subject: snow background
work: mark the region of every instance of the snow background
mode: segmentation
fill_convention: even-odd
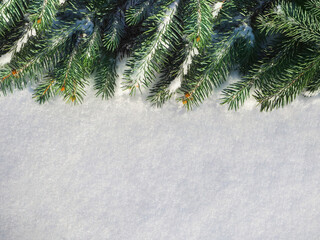
[[[218,93],[190,113],[173,101],[159,109],[152,108],[138,96],[132,99],[118,89],[116,97],[109,101],[103,101],[95,97],[91,89],[83,105],[73,107],[58,99],[44,105],[38,105],[32,98],[32,87],[0,98],[0,240],[76,239],[80,240],[121,239],[205,239],[320,239],[320,139],[319,135],[320,97],[300,98],[292,104],[282,109],[268,113],[260,113],[252,99],[238,112],[228,111],[226,106],[219,105]]]
[[[59,98],[44,105],[37,104],[32,98],[32,85],[27,88],[0,99],[0,240],[102,240],[184,239],[188,240],[241,239],[320,239],[320,139],[319,135],[320,97],[306,98],[300,97],[292,104],[282,109],[268,113],[261,113],[252,99],[238,112],[228,111],[226,106],[219,105],[219,91],[192,112],[186,112],[182,106],[172,101],[160,109],[153,108],[143,100],[143,96],[130,97],[118,87],[115,97],[107,102],[95,97],[93,90],[89,88],[84,104],[76,106],[67,105]],[[11,52],[0,58],[0,65],[10,61]],[[234,73],[230,79],[231,83],[238,78]],[[119,71],[124,69],[123,61]]]

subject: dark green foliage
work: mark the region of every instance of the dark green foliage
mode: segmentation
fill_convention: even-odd
[[[320,1],[316,0],[312,0],[308,1],[305,5],[306,5],[306,9],[312,13],[312,14],[318,18],[320,18]]]
[[[94,87],[97,92],[96,96],[100,96],[104,99],[108,99],[113,96],[115,90],[117,74],[116,71],[116,60],[114,55],[112,54],[103,54],[100,60],[98,65],[96,74],[94,79],[95,81]]]
[[[22,21],[17,22],[14,29],[6,30],[4,34],[6,37],[4,38],[0,38],[0,56],[8,52],[15,47],[19,39],[22,37],[26,30],[25,27],[26,23],[24,20],[20,20]]]
[[[155,2],[154,0],[149,1],[147,0],[141,0],[136,3],[137,4],[131,4],[133,5],[129,7],[126,12],[126,21],[129,26],[136,25],[139,23],[140,23],[149,16],[150,16],[153,10],[153,6]]]
[[[196,0],[192,0],[185,4],[184,15],[186,16],[184,17],[185,23],[185,29],[184,33],[187,37],[188,41],[192,43],[195,46],[201,49],[207,46],[211,42],[212,36],[212,29],[214,18],[212,12],[212,1],[208,0],[200,1]]]
[[[174,93],[169,89],[171,84],[175,81],[181,81],[183,77],[184,73],[183,65],[188,59],[188,55],[192,54],[191,53],[192,49],[191,47],[184,47],[188,42],[182,42],[177,45],[178,52],[176,49],[172,49],[172,52],[170,52],[168,57],[167,62],[172,64],[167,64],[162,68],[161,72],[160,79],[151,89],[149,94],[148,99],[152,104],[152,105],[160,107],[161,106],[172,97]]]
[[[43,31],[51,27],[57,13],[57,9],[59,5],[59,0],[32,0],[30,5],[27,11],[29,14],[29,19],[32,24],[33,27],[38,31]]]
[[[57,0],[9,0],[0,2],[0,56],[10,51],[14,54],[10,62],[0,67],[0,88],[4,94],[16,88],[22,89],[30,82],[36,85],[33,96],[38,102],[43,103],[56,96],[62,96],[67,103],[81,103],[85,95],[85,88],[89,83],[88,79],[92,73],[97,96],[107,99],[114,95],[117,76],[117,61],[128,56],[126,69],[121,87],[130,91],[131,96],[145,88],[150,90],[147,98],[154,106],[161,106],[172,97],[189,109],[200,104],[225,82],[232,71],[239,71],[241,79],[222,90],[222,104],[228,104],[230,109],[238,109],[252,93],[263,110],[271,110],[288,104],[304,91],[316,93],[320,88],[320,0],[223,0],[68,0],[62,4]],[[20,46],[22,37],[26,43]]]
[[[0,17],[1,15],[0,22],[0,36],[4,37],[6,32],[11,29],[15,27],[23,18],[25,14],[29,4],[29,1],[25,0],[9,0],[0,4]]]
[[[166,61],[171,47],[177,44],[181,38],[182,33],[177,14],[179,5],[171,0],[166,2],[166,4],[157,7],[157,13],[151,16],[144,22],[143,27],[148,29],[140,36],[136,45],[134,48],[132,55],[128,62],[129,69],[125,72],[125,79],[124,88],[129,89],[131,94],[135,94],[136,90],[143,86],[147,88],[155,78],[155,74],[160,71],[162,66],[167,63]],[[169,8],[169,10],[166,6],[170,5],[170,2],[173,2]]]
[[[245,99],[249,97],[250,90],[254,87],[256,88],[254,96],[261,106],[261,110],[271,110],[275,108],[281,107],[293,101],[302,91],[306,90],[312,92],[319,90],[319,58],[320,54],[319,49],[320,25],[319,19],[316,14],[316,10],[310,11],[312,5],[315,9],[319,5],[319,1],[305,1],[304,4],[287,1],[278,1],[270,6],[266,13],[258,17],[257,22],[257,28],[264,37],[264,41],[261,41],[260,52],[256,61],[243,79],[237,83],[232,84],[222,92],[224,93],[223,103],[228,103],[231,109],[238,109],[243,104]]]
[[[124,35],[125,27],[124,18],[124,14],[122,10],[118,9],[110,18],[108,21],[108,26],[105,32],[104,41],[104,46],[107,50],[112,51],[116,50],[119,46],[120,42]]]

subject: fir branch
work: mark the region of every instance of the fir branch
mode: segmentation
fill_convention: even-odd
[[[0,7],[0,17],[1,15],[0,22],[0,36],[4,37],[6,32],[7,31],[8,31],[17,25],[17,23],[21,21],[25,13],[29,3],[29,1],[25,0],[7,0],[7,1],[1,4]]]
[[[53,97],[54,97],[59,90],[59,86],[53,76],[51,75],[52,74],[48,75],[43,78],[42,79],[34,91],[33,98],[35,98],[37,102],[38,102],[41,104],[46,102]]]
[[[192,46],[186,47],[187,43],[182,41],[176,48],[172,50],[172,54],[169,55],[168,62],[173,64],[168,64],[163,67],[159,80],[152,88],[148,97],[147,98],[152,104],[154,106],[161,107],[164,103],[170,99],[178,88],[179,88],[184,77],[187,73],[189,65],[191,62],[191,58],[195,55],[194,51],[196,51]]]
[[[176,93],[181,94],[177,99],[189,109],[200,103],[225,81],[230,72],[237,68],[241,74],[245,74],[240,81],[232,84],[223,90],[222,104],[227,103],[230,109],[238,109],[250,95],[251,88],[256,87],[255,97],[261,104],[262,110],[270,110],[288,103],[304,90],[315,92],[319,90],[319,67],[320,32],[319,1],[268,0],[264,1],[236,0],[159,0],[70,0],[60,7],[59,0],[41,0],[27,1],[7,0],[0,5],[0,55],[12,50],[13,56],[10,63],[0,67],[0,88],[4,94],[16,88],[21,89],[29,82],[38,83],[34,97],[42,103],[57,95],[63,95],[66,101],[77,103],[82,101],[89,74],[96,72],[94,87],[101,98],[110,98],[114,94],[117,75],[116,70],[116,60],[133,51],[128,60],[123,85],[123,89],[129,89],[131,95],[142,87],[151,89],[147,99],[154,105],[161,106]],[[274,38],[280,40],[275,43],[269,40]],[[33,36],[34,28],[38,33]]]
[[[244,104],[245,100],[249,97],[250,91],[250,89],[254,86],[255,82],[255,78],[245,78],[241,80],[228,86],[227,88],[222,91],[223,96],[221,104],[228,104],[229,106],[229,110],[233,109],[234,110],[238,110],[240,106]]]
[[[102,45],[102,41],[100,31],[100,29],[96,26],[92,34],[88,39],[84,45],[86,46],[83,50],[82,57],[82,61],[88,72],[93,72],[94,66],[99,60]]]
[[[124,14],[123,12],[119,7],[116,12],[110,18],[107,25],[108,26],[104,34],[104,36],[103,43],[106,49],[110,51],[115,51],[119,46],[120,42],[123,37],[125,33],[125,23]]]
[[[5,35],[5,38],[0,38],[0,56],[1,56],[14,49],[17,48],[17,44],[19,39],[22,37],[25,32],[26,21],[22,20],[19,22],[17,22],[16,26],[12,29],[6,31],[4,35]]]
[[[149,16],[152,11],[154,1],[152,0],[143,0],[139,1],[134,5],[128,8],[125,15],[126,17],[126,23],[130,26],[136,25],[140,23]]]
[[[293,3],[289,3],[285,1],[281,1],[277,8],[275,5],[275,10],[269,14],[263,17],[259,17],[260,26],[261,30],[266,32],[268,34],[280,33],[290,38],[294,41],[298,41],[307,43],[311,42],[315,42],[320,45],[320,31],[319,27],[320,23],[320,19],[313,15],[308,12],[301,7]]]
[[[296,97],[307,85],[309,81],[315,77],[320,64],[319,63],[320,59],[319,55],[306,50],[305,52],[299,53],[291,63],[289,68],[284,69],[282,72],[277,74],[277,76],[274,76],[274,80],[267,83],[263,84],[259,90],[255,92],[255,97],[261,105],[261,111],[265,110],[266,111],[283,106],[293,101]]]
[[[33,0],[28,9],[29,17],[30,20],[33,24],[33,26],[37,31],[42,32],[40,31],[46,30],[50,27],[55,19],[58,10],[59,4],[59,0]]]
[[[3,92],[5,92],[7,88],[12,92],[12,83],[17,87],[21,85],[18,81],[25,82],[27,77],[34,81],[37,81],[38,77],[42,75],[45,72],[50,70],[62,59],[68,51],[68,47],[72,41],[73,34],[78,28],[71,24],[64,27],[64,31],[60,32],[58,29],[52,33],[52,36],[47,40],[40,37],[34,37],[32,36],[22,49],[14,55],[10,63],[5,66],[4,69],[9,69],[6,75],[0,74],[0,85]],[[9,70],[12,69],[11,73]]]
[[[199,48],[202,48],[208,45],[212,38],[213,32],[212,26],[213,24],[213,16],[211,8],[212,0],[188,0],[185,5],[185,29],[184,33],[188,36],[190,42],[195,46]]]
[[[306,5],[307,10],[312,14],[316,16],[316,17],[320,19],[320,4],[319,0],[310,0],[305,3]]]
[[[64,61],[59,67],[59,64],[55,70],[55,76],[58,82],[62,84],[61,89],[63,93],[64,97],[68,102],[77,103],[77,102],[81,103],[85,94],[84,88],[88,83],[86,79],[89,73],[86,70],[82,63],[82,56],[77,45],[73,50],[69,58]]]
[[[224,36],[218,43],[207,52],[196,57],[193,64],[192,63],[190,73],[188,74],[179,91],[184,95],[176,100],[181,101],[190,110],[194,105],[198,105],[212,93],[213,89],[221,85],[226,79],[230,72],[238,62],[237,61],[242,54],[243,49],[247,49],[251,40],[247,35],[239,31],[241,27],[239,28],[235,28],[233,34]]]
[[[305,90],[310,94],[318,93],[320,89],[320,69],[318,69],[317,72],[313,78],[314,79],[310,79],[307,85]]]
[[[52,79],[42,84],[35,90],[34,97],[41,103],[42,103],[49,99],[50,95],[55,95],[59,93],[58,88],[59,88],[61,93],[64,95],[64,99],[68,102],[76,103],[79,102],[81,103],[85,94],[84,88],[87,84],[86,78],[89,73],[87,72],[85,67],[82,63],[82,57],[81,50],[82,44],[79,42],[77,42],[69,56],[60,62],[50,74]],[[56,92],[50,89],[56,87]],[[43,87],[47,84],[46,88]]]
[[[95,83],[94,85],[94,89],[97,90],[96,96],[101,96],[103,100],[104,99],[108,99],[114,95],[116,83],[116,80],[118,76],[116,72],[116,61],[114,55],[110,54],[104,53],[101,58],[100,64],[97,66],[96,71],[97,69],[94,79]]]
[[[158,14],[151,16],[146,24],[148,24],[149,30],[142,35],[140,44],[137,45],[133,53],[132,57],[128,62],[129,69],[125,73],[125,78],[124,89],[130,89],[130,95],[135,93],[136,89],[140,89],[141,85],[148,87],[155,77],[155,73],[160,71],[161,67],[165,62],[169,49],[173,47],[173,43],[179,41],[181,32],[181,29],[178,23],[178,19],[176,17],[176,12],[178,8],[179,0],[175,0],[168,9],[164,9]]]
[[[239,81],[230,85],[222,91],[223,96],[221,104],[229,104],[229,109],[236,110],[242,105],[249,96],[251,88],[256,85],[261,86],[269,81],[269,77],[273,78],[275,73],[276,74],[282,71],[282,69],[288,66],[288,60],[293,58],[297,52],[300,46],[296,44],[292,44],[289,42],[283,46],[283,39],[274,39],[265,48],[263,53],[263,59],[261,59],[253,65],[247,74]]]

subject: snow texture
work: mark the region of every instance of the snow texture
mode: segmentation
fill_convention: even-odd
[[[253,45],[255,41],[255,37],[254,35],[251,27],[245,23],[246,24],[244,24],[239,27],[235,29],[235,33],[239,36],[237,37],[241,36],[247,39],[250,39],[249,42],[252,46]]]
[[[286,108],[269,113],[260,113],[251,100],[238,112],[227,111],[227,107],[218,104],[218,94],[190,113],[170,102],[161,109],[152,108],[138,96],[133,99],[117,91],[117,96],[108,102],[95,98],[91,89],[84,104],[73,107],[58,99],[44,105],[38,105],[31,97],[32,86],[25,90],[0,98],[0,239],[7,240],[74,240],[104,239],[119,240],[163,239],[167,240],[258,239],[320,239],[320,162],[319,111],[320,97],[301,98]]]
[[[212,12],[213,16],[214,17],[218,16],[219,13],[222,7],[223,7],[224,1],[222,2],[218,2],[214,4],[213,9],[213,14]]]
[[[319,138],[320,97],[306,98],[301,97],[292,104],[283,109],[269,113],[260,113],[251,99],[239,112],[228,111],[226,106],[219,105],[219,93],[191,112],[187,112],[173,100],[160,109],[151,108],[141,96],[129,97],[127,91],[122,91],[120,81],[126,66],[124,61],[119,63],[119,78],[115,97],[107,102],[95,97],[91,88],[83,105],[72,107],[59,99],[40,106],[31,97],[33,86],[0,99],[0,240],[91,240],[131,240],[154,239],[158,240],[267,239],[320,239],[320,158]],[[11,54],[0,57],[0,65],[9,62]],[[234,82],[239,78],[234,73],[230,78],[230,82]]]
[[[1,66],[10,62],[11,59],[13,54],[13,51],[11,51],[1,56],[0,57],[0,66]]]
[[[32,36],[36,36],[36,30],[34,28],[30,28],[24,35],[21,39],[19,39],[17,43],[17,47],[16,51],[19,52],[25,43],[27,43],[30,37]]]

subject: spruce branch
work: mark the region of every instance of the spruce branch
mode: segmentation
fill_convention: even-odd
[[[160,77],[158,83],[157,81],[151,89],[149,95],[147,98],[151,103],[154,106],[160,107],[173,96],[175,92],[182,82],[184,77],[187,73],[189,65],[191,63],[191,59],[195,53],[193,52],[197,50],[185,42],[181,42],[172,51],[168,58],[167,62],[173,63],[165,65],[162,69]]]
[[[125,17],[126,15],[126,23],[130,26],[136,25],[140,23],[147,18],[151,14],[153,7],[154,0],[142,0],[140,1],[134,5],[129,7],[126,12]]]
[[[260,89],[255,92],[255,97],[261,105],[261,111],[265,110],[266,111],[281,107],[291,102],[295,99],[297,95],[301,93],[303,89],[307,86],[308,82],[316,76],[319,66],[320,56],[317,54],[313,54],[311,50],[306,50],[303,52],[298,54],[295,58],[291,63],[289,67],[280,72],[275,76],[273,81],[263,84]]]
[[[165,62],[169,49],[173,47],[173,44],[178,42],[181,37],[181,29],[178,23],[179,21],[176,17],[176,12],[179,5],[179,0],[175,0],[168,8],[162,8],[159,13],[150,17],[144,26],[148,26],[150,28],[143,33],[140,39],[140,43],[136,46],[131,58],[128,62],[129,69],[125,73],[125,78],[124,89],[130,89],[130,94],[133,94],[142,86],[148,87],[155,77],[155,73],[160,71],[161,67]]]
[[[246,75],[242,77],[240,81],[231,84],[221,92],[223,96],[221,104],[228,104],[230,110],[238,110],[241,105],[243,105],[246,99],[249,98],[251,88],[255,86],[261,86],[270,80],[268,78],[273,78],[275,73],[276,74],[282,71],[282,69],[288,66],[288,59],[292,59],[300,45],[292,44],[289,42],[283,46],[283,39],[282,38],[278,39],[275,39],[269,43],[263,43],[268,45],[264,48],[262,54],[263,58],[259,60],[255,63],[253,65]]]
[[[122,39],[125,33],[125,25],[124,12],[119,8],[110,18],[108,21],[107,28],[104,34],[104,36],[103,43],[106,49],[110,51],[114,51],[119,47],[121,39]]]
[[[68,102],[76,103],[79,102],[81,103],[85,94],[84,88],[87,84],[86,78],[89,74],[83,64],[82,59],[81,47],[82,43],[78,40],[73,48],[68,58],[66,58],[58,63],[50,74],[52,76],[51,79],[48,77],[49,81],[44,81],[47,85],[46,89],[42,86],[46,84],[41,84],[40,87],[35,90],[34,97],[41,103],[42,103],[49,99],[50,95],[60,93],[57,90],[57,86],[63,95],[65,100]],[[55,91],[50,89],[56,87]]]
[[[46,30],[51,27],[52,24],[55,19],[56,15],[58,11],[59,4],[59,0],[33,0],[30,5],[27,12],[30,14],[29,17],[31,23],[33,23],[33,27],[39,32]]]
[[[303,42],[307,43],[314,42],[318,44],[320,43],[320,31],[319,27],[320,23],[320,19],[315,16],[301,7],[293,3],[285,1],[280,1],[279,5],[274,7],[275,10],[265,16],[259,18],[260,26],[261,30],[269,34],[281,33],[295,41]]]
[[[235,28],[231,35],[227,34],[220,39],[209,51],[199,55],[200,56],[195,57],[194,62],[191,66],[190,72],[182,83],[182,85],[179,91],[184,95],[176,100],[184,102],[183,103],[188,109],[192,109],[193,105],[198,106],[205,98],[209,97],[213,90],[215,88],[219,87],[227,78],[231,70],[239,63],[238,59],[243,55],[243,49],[247,49],[251,44],[251,38],[247,34],[240,31],[241,27],[239,28]]]
[[[0,37],[5,37],[5,33],[17,25],[17,23],[21,21],[23,17],[26,12],[29,2],[30,1],[24,0],[8,0],[1,4],[0,5],[0,17],[1,15],[0,22]]]
[[[97,90],[96,96],[101,96],[103,100],[104,99],[108,99],[112,97],[114,95],[116,83],[116,80],[118,76],[116,70],[116,62],[114,54],[111,54],[103,53],[99,65],[97,65],[96,69],[96,73],[94,79],[95,83],[94,85],[94,89]]]
[[[190,42],[195,46],[199,48],[206,47],[212,39],[213,31],[212,27],[214,19],[211,8],[212,8],[212,0],[190,0],[186,2],[185,7],[186,9],[184,10],[185,14],[185,20],[184,18],[185,27],[184,34],[186,34]]]
[[[94,67],[99,61],[100,54],[102,46],[102,42],[101,35],[99,27],[95,26],[95,27],[92,34],[88,37],[88,39],[84,45],[85,45],[82,55],[82,61],[88,72],[92,72],[94,71]],[[81,35],[84,36],[84,34]]]
[[[318,0],[265,0],[159,0],[68,0],[61,6],[59,0],[8,0],[0,2],[0,56],[11,51],[12,57],[10,62],[0,67],[0,88],[4,94],[16,88],[22,89],[30,82],[38,85],[33,96],[41,103],[61,94],[67,102],[82,103],[89,75],[93,73],[96,95],[106,99],[114,95],[117,75],[116,62],[124,56],[129,55],[122,88],[130,90],[130,96],[142,87],[150,89],[148,99],[154,106],[161,106],[168,100],[177,94],[177,100],[182,103],[189,109],[199,104],[227,79],[231,71],[236,70],[241,74],[241,80],[226,87],[223,91],[222,104],[228,104],[230,109],[238,109],[250,95],[251,89],[256,88],[254,96],[261,105],[261,110],[271,110],[292,102],[301,91],[319,92],[320,18],[320,4]]]
[[[318,69],[317,72],[313,78],[309,80],[308,84],[307,85],[305,90],[310,94],[313,94],[319,92],[320,88],[320,69]]]
[[[319,19],[320,19],[320,4],[319,0],[310,0],[306,2],[306,7],[308,11]]]
[[[228,104],[229,106],[229,110],[235,110],[239,109],[240,106],[244,104],[245,100],[249,97],[250,91],[250,89],[254,86],[255,82],[255,78],[245,78],[235,83],[231,84],[225,89],[222,92],[223,96],[221,104]]]
[[[59,85],[54,78],[55,77],[51,74],[47,74],[49,75],[43,77],[34,91],[33,96],[36,100],[38,102],[41,104],[46,102],[50,99],[57,95],[57,93],[59,90]]]
[[[0,74],[0,87],[4,93],[8,88],[11,92],[13,86],[20,87],[22,82],[26,82],[26,77],[34,81],[38,81],[39,76],[43,75],[46,71],[50,71],[58,62],[62,60],[65,55],[68,51],[68,47],[72,39],[73,34],[77,31],[77,26],[71,23],[62,26],[64,31],[60,32],[61,28],[53,32],[49,39],[45,39],[40,36],[31,36],[28,41],[20,51],[15,54],[9,64],[4,66],[6,74]]]
[[[7,30],[6,30],[4,34],[6,36],[2,38],[0,36],[0,56],[1,56],[12,50],[17,48],[17,44],[19,40],[23,35],[25,33],[26,21],[22,20],[21,21],[16,23],[16,25],[13,29]]]

